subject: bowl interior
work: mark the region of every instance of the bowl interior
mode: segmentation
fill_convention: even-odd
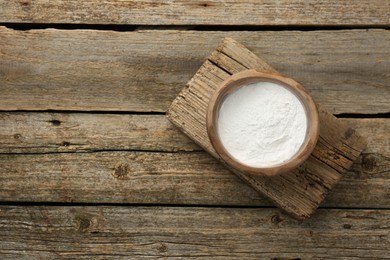
[[[295,81],[279,74],[261,72],[254,70],[248,70],[233,75],[223,82],[214,94],[211,99],[208,107],[206,125],[209,138],[213,146],[223,161],[235,169],[257,175],[270,176],[286,172],[298,167],[310,154],[314,148],[318,138],[319,132],[319,127],[318,112],[313,100],[301,85]],[[218,131],[218,125],[219,111],[226,97],[243,86],[257,82],[270,82],[275,83],[286,88],[297,97],[303,106],[307,120],[307,126],[305,139],[296,153],[288,160],[270,167],[252,167],[238,160],[233,156],[229,152],[222,143]]]

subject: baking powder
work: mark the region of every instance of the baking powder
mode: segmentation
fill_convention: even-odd
[[[272,167],[289,160],[297,153],[305,140],[308,124],[304,106],[295,94],[286,87],[272,82],[258,82],[242,86],[232,93],[227,96],[220,107],[217,129],[221,143],[233,158],[248,166],[255,167]]]

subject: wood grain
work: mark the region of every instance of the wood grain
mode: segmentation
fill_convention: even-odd
[[[244,183],[207,154],[202,153],[112,152],[99,152],[97,153],[69,153],[12,155],[0,154],[0,181],[1,185],[0,196],[1,201],[16,202],[52,202],[75,203],[124,203],[173,205],[268,206],[273,205]],[[389,177],[390,159],[377,154],[365,154],[343,178],[333,191],[329,192],[329,198],[321,205],[325,207],[366,208],[390,208],[390,181]]]
[[[390,210],[320,210],[313,219],[303,222],[296,221],[272,209],[215,208],[135,207],[24,207],[0,206],[0,258],[34,259],[51,258],[81,259],[93,257],[97,259],[126,258],[130,256],[138,258],[169,258],[264,259],[317,259],[354,258],[384,259],[388,257],[390,217]]]
[[[86,113],[57,113],[11,112],[2,112],[0,115],[0,153],[42,153],[65,152],[73,152],[113,150],[174,151],[200,151],[201,149],[179,131],[166,119],[164,115],[125,115]]]
[[[295,79],[306,87],[317,102],[332,113],[385,113],[390,111],[390,73],[390,34],[385,30],[295,31],[276,31],[272,32],[240,31],[225,32],[211,31],[190,31],[160,30],[125,32],[82,30],[39,30],[17,31],[0,27],[0,110],[63,110],[165,112],[171,102],[219,42],[226,36],[234,37],[267,60],[277,70]],[[10,4],[14,1],[7,1],[1,5]]]
[[[195,205],[268,206],[272,204],[243,182],[195,145],[177,129],[173,127],[163,115],[124,115],[65,113],[0,113],[0,152],[14,154],[0,154],[0,201],[51,202],[116,203],[164,204],[179,205],[184,204]],[[341,119],[368,138],[368,148],[334,189],[322,205],[326,207],[390,208],[390,139],[388,132],[390,125],[390,119]],[[124,150],[119,152],[113,150]]]
[[[162,151],[201,151],[199,147],[169,122],[164,115],[125,115],[86,113],[27,112],[0,112],[0,153],[43,153],[66,152],[83,152],[123,150]],[[390,120],[385,118],[369,118],[365,119],[351,118],[341,118],[340,120],[351,126],[368,139],[368,147],[364,153],[373,153],[383,156],[390,156],[390,139],[388,132],[390,125]]]
[[[262,0],[258,1],[242,0],[213,0],[205,1],[201,0],[189,1],[182,0],[166,1],[154,1],[150,0],[144,1],[124,1],[116,0],[99,3],[94,0],[81,1],[73,0],[53,0],[49,2],[42,0],[21,0],[17,1],[2,1],[0,5],[0,23],[64,23],[87,24],[113,24],[158,25],[298,25],[302,26],[313,25],[322,26],[326,25],[347,26],[388,26],[390,22],[388,14],[390,10],[390,3],[385,0],[360,0],[356,1],[348,0],[341,1],[333,0],[320,1],[316,0],[307,0],[303,2],[298,0],[291,1],[287,0],[274,1]]]
[[[265,29],[285,29],[277,26],[305,26],[369,27],[388,27],[390,4],[384,0],[267,1],[236,0],[184,1],[134,1],[18,0],[0,2],[0,23],[25,28],[48,26],[52,23],[68,24],[63,27],[94,28],[93,24],[107,24],[99,29],[131,29],[141,24],[135,32],[80,30],[37,30],[17,31],[0,27],[0,111],[32,110],[37,112],[0,112],[0,247],[0,259],[114,259],[143,258],[290,259],[389,258],[390,170],[389,119],[342,119],[368,138],[369,146],[321,205],[345,209],[319,209],[311,219],[304,222],[295,221],[273,208],[240,208],[270,206],[271,203],[228,171],[170,124],[163,115],[131,115],[130,112],[165,112],[171,102],[222,38],[228,36],[238,39],[278,70],[300,81],[323,107],[334,114],[347,113],[373,114],[390,112],[390,37],[387,30],[262,31],[192,31],[164,30],[192,28],[196,25],[242,25],[247,27],[200,27],[195,29],[245,29],[251,26],[274,26]],[[59,207],[31,206],[37,202],[67,203]],[[239,69],[241,65],[232,60],[219,56],[230,68]],[[88,113],[70,113],[74,111],[120,111],[122,114]],[[90,207],[72,206],[75,202],[96,204]],[[246,65],[256,64],[258,58],[254,54]],[[148,207],[124,205],[120,203],[144,204]],[[43,112],[39,110],[64,110],[60,113]],[[118,206],[104,206],[99,203],[112,203]],[[352,210],[348,207],[369,209]],[[186,205],[172,208],[168,205]]]

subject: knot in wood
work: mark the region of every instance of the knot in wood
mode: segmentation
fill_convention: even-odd
[[[14,134],[14,136],[13,136],[16,140],[20,140],[22,137],[22,135],[20,134]]]
[[[122,179],[129,173],[130,169],[130,168],[128,164],[120,163],[114,167],[113,175],[115,178]]]
[[[167,250],[167,246],[166,245],[162,243],[158,248],[158,251],[161,252],[166,252]]]
[[[271,221],[272,223],[277,225],[285,220],[282,218],[277,214],[276,214],[271,217]]]
[[[64,141],[59,145],[66,147],[70,146],[72,144],[70,142]]]
[[[91,220],[89,218],[83,217],[78,217],[77,220],[78,225],[77,229],[82,232],[85,232],[90,228],[91,224]]]
[[[351,229],[352,226],[349,224],[344,224],[343,227],[345,229]]]
[[[345,139],[349,139],[354,133],[355,135],[355,130],[351,128],[348,128],[346,132],[345,133]]]
[[[371,172],[375,169],[377,165],[377,161],[374,155],[368,154],[369,155],[364,155],[362,159],[362,166],[363,170]]]
[[[59,120],[54,119],[49,121],[53,126],[60,126],[61,125],[61,121]]]
[[[22,6],[26,6],[30,5],[30,0],[23,0],[21,1],[20,2],[20,3]]]

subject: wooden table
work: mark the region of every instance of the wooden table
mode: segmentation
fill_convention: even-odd
[[[241,259],[390,258],[390,31],[390,1],[384,0],[266,1],[235,0],[185,1],[123,1],[3,0],[0,4],[0,259],[98,258],[102,259],[154,257]],[[328,197],[314,216],[306,221],[298,221],[288,217],[209,156],[176,129],[164,116],[168,106],[214,48],[226,36],[235,38],[263,57],[279,71],[301,82],[324,108],[359,130],[369,141],[368,148]]]

